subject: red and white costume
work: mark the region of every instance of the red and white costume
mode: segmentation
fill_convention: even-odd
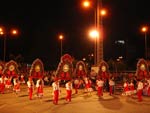
[[[2,77],[0,77],[0,93],[2,93],[3,95],[5,87],[4,81],[4,78]]]
[[[34,87],[34,82],[32,80],[28,80],[27,83],[29,96],[29,99],[32,100],[32,98]]]
[[[130,95],[131,93],[131,95],[135,93],[135,90],[133,82],[132,81],[129,85]]]
[[[37,90],[37,95],[40,99],[43,95],[43,90],[44,84],[42,79],[38,79],[40,80],[37,80],[36,86]]]
[[[80,85],[80,83],[79,79],[75,79],[74,82],[75,94],[79,93],[78,92],[78,89]]]
[[[85,78],[85,88],[86,88],[88,92],[92,92],[92,86],[91,88],[92,84],[91,80],[87,79],[89,78]]]
[[[148,88],[147,95],[150,96],[150,79],[149,77],[147,81],[148,83]]]
[[[23,84],[25,83],[24,76],[25,75],[21,75],[20,78],[20,83]]]
[[[100,79],[96,81],[97,87],[97,92],[98,90],[97,94],[98,92],[98,96],[103,96],[103,91],[104,81]]]
[[[71,101],[72,89],[72,84],[69,80],[69,82],[67,82],[65,86],[66,88],[67,95],[66,96],[66,101],[70,102]]]
[[[13,91],[17,93],[20,92],[20,82],[17,80],[15,79],[13,80],[14,84]]]
[[[60,82],[56,81],[52,83],[53,93],[53,102],[54,104],[58,104],[59,95],[60,91],[59,83]]]
[[[114,89],[115,83],[111,78],[109,81],[109,92],[111,96],[114,92]]]
[[[12,85],[11,80],[12,78],[11,77],[7,78],[5,76],[5,87],[9,89],[10,89]]]
[[[142,97],[143,87],[143,83],[140,81],[139,80],[137,87],[137,94],[139,103],[141,100],[142,102]]]
[[[130,95],[129,87],[129,83],[127,82],[126,81],[123,85],[124,89],[123,88],[125,95]]]

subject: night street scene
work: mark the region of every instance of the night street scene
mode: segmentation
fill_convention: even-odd
[[[4,0],[0,2],[0,76],[0,113],[83,113],[150,113],[150,13],[149,0],[64,0],[38,1],[13,0],[13,1]]]

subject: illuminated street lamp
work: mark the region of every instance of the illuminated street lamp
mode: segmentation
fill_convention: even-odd
[[[148,28],[149,27],[145,26],[144,27],[143,26],[141,30],[145,35],[145,57],[147,60],[147,34]]]
[[[60,44],[61,48],[60,47],[61,51],[61,57],[62,55],[63,49],[62,45],[63,47],[62,42],[64,37],[62,36],[64,35],[59,35],[60,42],[61,46]]]
[[[97,60],[96,63],[97,66],[99,62],[103,60],[103,30],[102,17],[106,15],[107,13],[105,9],[102,9],[102,0],[96,0],[95,15],[95,26],[98,32],[100,31],[101,33],[101,38],[97,38],[96,41],[96,58]],[[89,0],[84,0],[83,2],[83,6],[87,8],[87,6],[88,8],[91,4]]]
[[[107,12],[105,9],[102,9],[100,12],[101,16],[106,16]]]
[[[4,47],[3,48],[4,50],[3,59],[5,63],[6,55],[6,40],[9,36],[10,35],[14,36],[18,35],[18,30],[16,29],[11,29],[11,30],[7,32],[3,27],[0,27],[0,37],[1,35],[4,39]]]
[[[85,0],[85,2],[84,0],[82,5],[85,7],[89,7],[90,6],[90,2],[87,0]]]

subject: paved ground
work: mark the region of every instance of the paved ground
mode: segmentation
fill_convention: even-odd
[[[34,96],[33,100],[28,100],[27,90],[23,85],[22,90],[19,95],[14,95],[16,94],[10,93],[0,94],[0,113],[150,113],[150,97],[144,97],[142,102],[138,102],[137,99],[136,95],[132,98],[119,95],[109,96],[108,93],[104,93],[104,95],[102,98],[98,98],[96,94],[96,92],[92,92],[92,95],[88,95],[82,90],[79,91],[79,94],[73,94],[72,102],[68,103],[66,102],[64,98],[65,96],[65,90],[62,88],[61,96],[60,97],[59,104],[57,105],[53,105],[52,100],[52,88],[50,87],[45,87],[44,92],[45,93],[43,98],[42,99],[38,99],[34,94]]]

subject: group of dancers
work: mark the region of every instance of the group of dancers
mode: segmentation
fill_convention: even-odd
[[[124,82],[123,87],[123,95],[130,96],[132,97],[134,94],[137,94],[138,100],[140,103],[143,99],[142,98],[143,95],[148,96],[150,96],[150,78],[146,78],[142,80],[140,79],[136,79],[136,82],[133,82],[133,79],[129,81],[127,80]]]

